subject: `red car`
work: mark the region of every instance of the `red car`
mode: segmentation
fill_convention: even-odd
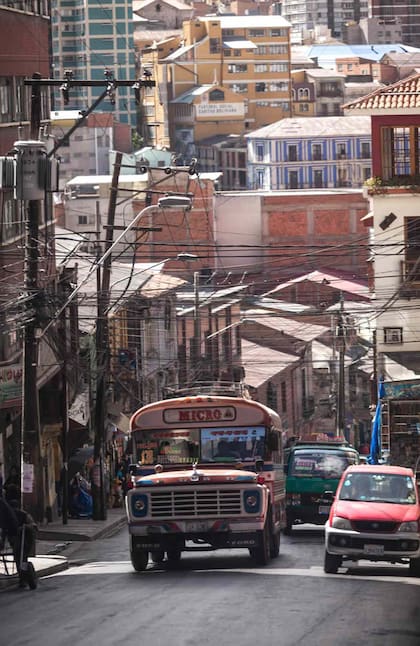
[[[413,471],[405,467],[382,465],[354,465],[347,468],[341,477],[325,528],[325,551],[324,572],[329,573],[336,573],[343,560],[352,560],[367,559],[373,561],[385,561],[395,563],[409,563],[411,575],[420,576],[420,509],[419,496]]]

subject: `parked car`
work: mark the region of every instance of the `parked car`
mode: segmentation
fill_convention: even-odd
[[[385,561],[393,563],[409,563],[410,574],[420,577],[420,509],[419,496],[413,471],[406,467],[380,465],[355,465],[348,467],[341,477],[325,528],[325,554],[324,569],[326,573],[336,573],[343,560],[352,560],[367,559],[371,561]]]

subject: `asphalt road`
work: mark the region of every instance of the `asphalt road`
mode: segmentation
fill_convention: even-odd
[[[373,646],[420,646],[420,580],[408,576],[408,569],[403,566],[380,566],[366,562],[350,570],[343,568],[338,575],[325,575],[323,571],[323,529],[298,528],[290,537],[282,537],[281,555],[265,568],[256,568],[245,550],[226,550],[215,552],[186,554],[176,568],[150,564],[146,573],[134,574],[128,555],[128,537],[125,527],[112,537],[87,544],[72,556],[74,562],[69,570],[40,580],[36,591],[11,588],[0,593],[0,646],[106,646],[110,645],[175,646],[351,646],[358,644]]]

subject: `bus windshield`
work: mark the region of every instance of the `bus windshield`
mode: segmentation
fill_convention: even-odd
[[[351,451],[327,450],[318,450],[303,449],[294,452],[289,472],[290,475],[296,477],[314,477],[336,479],[340,477],[343,472],[349,465],[357,463],[357,455]]]
[[[134,432],[137,459],[142,465],[167,464],[191,464],[197,461],[208,463],[244,461],[249,462],[265,458],[264,444],[265,430],[263,426],[237,428],[233,427],[223,427],[207,429],[143,430]]]

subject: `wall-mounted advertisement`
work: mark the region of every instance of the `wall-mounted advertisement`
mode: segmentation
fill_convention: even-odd
[[[196,118],[209,118],[228,117],[243,118],[245,115],[245,107],[244,103],[224,103],[205,102],[195,105],[196,113]]]

